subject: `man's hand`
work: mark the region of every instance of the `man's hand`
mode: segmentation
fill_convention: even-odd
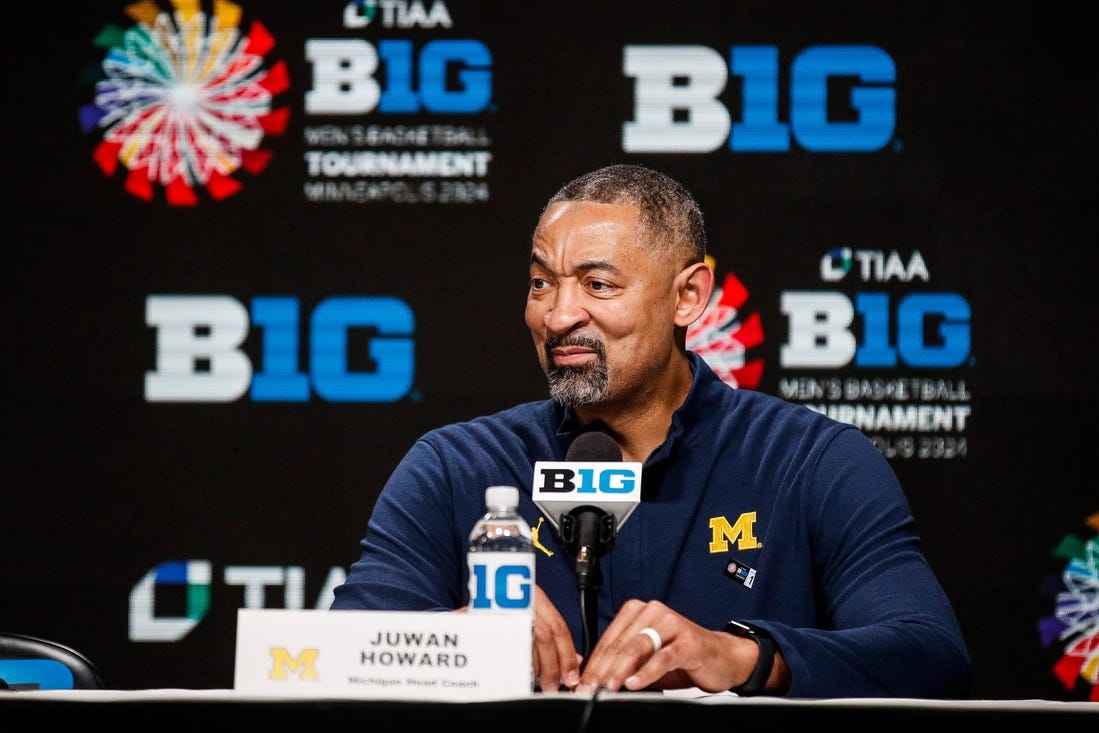
[[[590,695],[601,687],[611,691],[630,690],[696,687],[707,692],[721,692],[747,681],[758,659],[758,646],[754,641],[701,627],[657,601],[644,602],[634,599],[626,603],[602,635],[586,664],[576,692]],[[780,689],[788,684],[788,671],[777,653],[769,689]]]
[[[561,615],[539,586],[535,586],[535,613],[533,635],[533,670],[543,692],[553,693],[558,691],[562,684],[567,688],[574,688],[580,681],[579,669],[582,656],[576,652],[568,626]]]

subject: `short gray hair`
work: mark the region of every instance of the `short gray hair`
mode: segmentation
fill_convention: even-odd
[[[648,246],[656,253],[670,255],[684,259],[686,265],[705,261],[707,242],[702,212],[693,195],[679,182],[665,174],[644,166],[632,164],[613,164],[581,175],[561,187],[548,201],[545,208],[555,203],[567,201],[585,201],[608,204],[626,204],[638,207],[640,211],[639,221]]]

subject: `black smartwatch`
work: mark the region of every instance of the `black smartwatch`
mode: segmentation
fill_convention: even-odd
[[[730,620],[723,630],[736,636],[750,638],[758,645],[759,653],[756,665],[746,682],[739,686],[730,688],[730,691],[740,696],[752,696],[761,694],[771,673],[774,661],[775,651],[775,645],[772,636],[764,630],[735,620]]]

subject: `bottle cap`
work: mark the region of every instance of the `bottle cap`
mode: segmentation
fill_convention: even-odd
[[[519,499],[519,492],[517,488],[512,486],[489,486],[485,492],[485,499],[486,507],[491,510],[496,509],[508,509],[513,510],[518,507]]]

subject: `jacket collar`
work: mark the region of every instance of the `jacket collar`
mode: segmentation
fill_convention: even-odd
[[[707,419],[711,410],[715,409],[717,393],[725,386],[702,357],[692,351],[687,351],[687,358],[692,374],[692,385],[682,405],[674,412],[667,437],[647,459],[644,465],[651,465],[667,459],[671,454],[675,446]],[[587,426],[581,425],[572,408],[555,403],[555,411],[559,417],[556,434],[564,451],[580,433],[600,429],[601,423]]]

